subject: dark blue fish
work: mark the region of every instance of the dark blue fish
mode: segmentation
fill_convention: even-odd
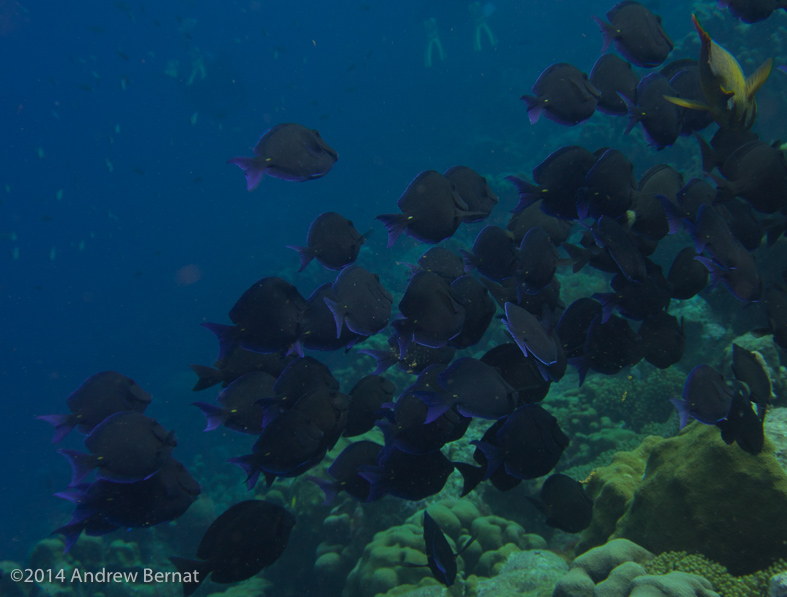
[[[601,29],[604,41],[601,52],[604,53],[613,41],[616,48],[626,60],[640,67],[651,68],[659,65],[664,62],[673,48],[673,44],[661,26],[661,18],[653,13],[642,4],[629,0],[622,0],[606,13],[609,23],[602,21],[598,17],[593,17]]]
[[[350,402],[344,434],[345,437],[354,437],[370,431],[374,426],[375,421],[379,418],[379,411],[384,404],[392,402],[396,387],[391,381],[378,375],[370,375],[361,379],[354,385],[349,394]]]
[[[395,320],[392,324],[397,333],[400,345],[400,356],[404,356],[411,342],[437,349],[448,344],[450,340],[460,333],[464,324],[466,312],[464,307],[459,303],[448,280],[439,274],[421,271],[413,275],[399,304],[399,311],[403,317]]]
[[[526,357],[515,343],[505,343],[492,348],[481,357],[481,361],[497,369],[502,377],[514,390],[517,394],[518,400],[517,406],[527,403],[533,403],[541,401],[547,394],[551,385],[551,381],[544,378],[535,359]]]
[[[53,425],[55,433],[51,443],[58,443],[75,427],[82,433],[87,434],[108,417],[122,411],[144,412],[151,401],[151,396],[131,379],[114,371],[103,371],[87,378],[66,400],[71,413],[67,415],[48,415],[36,417]]]
[[[67,546],[73,545],[83,530],[89,534],[92,526],[89,520],[99,518],[110,525],[120,528],[145,528],[174,520],[182,516],[200,494],[201,488],[181,463],[171,457],[164,466],[151,478],[134,483],[116,483],[100,479],[89,485],[78,485],[55,495],[76,504],[73,519],[56,532],[63,532]]]
[[[453,235],[465,217],[471,216],[467,203],[460,197],[453,182],[437,171],[431,170],[419,173],[408,186],[397,202],[402,214],[384,214],[376,217],[386,226],[388,233],[388,247],[392,246],[403,231],[420,242],[435,244]]]
[[[500,227],[489,225],[481,230],[474,241],[472,252],[462,251],[465,262],[465,270],[469,271],[476,268],[481,275],[498,282],[511,278],[516,272],[518,257],[517,247],[514,243],[514,237],[513,233]]]
[[[199,408],[207,418],[206,431],[211,431],[222,425],[230,429],[243,433],[257,435],[262,432],[263,416],[263,410],[259,403],[260,399],[272,397],[274,393],[275,378],[267,373],[261,372],[252,372],[239,377],[220,393],[217,399],[218,405],[204,402],[198,402],[192,403]]]
[[[457,567],[456,558],[467,549],[474,540],[472,537],[456,554],[452,549],[439,526],[425,510],[424,512],[423,530],[425,545],[425,551],[427,558],[427,565],[436,580],[447,587],[451,587],[455,581],[457,573]]]
[[[325,300],[336,302],[332,284],[329,282],[317,287],[307,300],[308,306],[303,318],[303,325],[299,339],[301,346],[307,350],[331,351],[343,349],[347,350],[358,342],[364,339],[364,337],[350,330],[346,325],[342,325],[341,332],[338,338],[336,332],[336,321],[334,315]]]
[[[440,246],[429,248],[418,260],[417,267],[411,267],[411,270],[414,274],[418,269],[429,272],[436,273],[445,277],[452,282],[465,273],[464,268],[464,262],[463,258],[452,251]]]
[[[735,442],[743,450],[755,456],[761,452],[764,446],[764,435],[763,422],[754,411],[748,396],[744,392],[739,390],[734,393],[731,404],[730,410],[726,418],[716,423],[716,427],[720,427],[722,440],[729,445]]]
[[[728,385],[723,375],[708,365],[703,364],[694,368],[688,376],[684,385],[682,399],[674,399],[670,400],[677,410],[680,417],[681,429],[687,424],[690,417],[710,426],[726,418],[730,412],[734,391]]]
[[[644,359],[659,369],[665,369],[679,362],[684,354],[685,344],[685,332],[683,319],[679,320],[665,311],[661,311],[645,319],[638,330],[638,334],[642,339],[644,354]]]
[[[364,440],[351,443],[337,456],[327,472],[334,480],[332,481],[317,477],[307,477],[321,488],[326,496],[325,505],[332,503],[338,493],[344,491],[354,499],[361,502],[368,501],[371,487],[369,481],[362,476],[359,471],[363,467],[376,466],[382,446],[372,441]]]
[[[469,213],[463,218],[464,222],[470,223],[482,221],[487,218],[499,200],[487,182],[485,178],[469,167],[463,166],[455,166],[445,171],[444,176],[454,184],[457,192],[466,204]]]
[[[746,384],[749,390],[749,399],[757,405],[758,416],[763,420],[766,412],[772,402],[772,386],[763,357],[759,352],[749,351],[733,342],[733,353],[732,368],[736,379]]]
[[[533,227],[526,234],[522,240],[519,250],[519,256],[516,273],[517,279],[527,294],[536,294],[549,285],[555,274],[558,262],[558,253],[545,229],[539,227]]]
[[[418,375],[429,366],[435,364],[447,365],[454,357],[456,349],[448,345],[438,348],[433,348],[410,342],[404,355],[400,355],[400,345],[398,337],[395,333],[388,340],[389,349],[361,349],[357,353],[366,354],[374,358],[377,364],[373,374],[378,375],[395,365],[401,371]]]
[[[254,148],[254,157],[236,157],[229,159],[228,163],[234,164],[241,168],[246,176],[247,190],[254,190],[259,184],[264,174],[277,178],[290,181],[307,181],[324,176],[338,159],[338,153],[324,141],[318,131],[293,123],[282,123],[267,130],[260,138]]]
[[[557,123],[572,126],[588,120],[594,114],[601,92],[589,80],[588,75],[569,63],[557,63],[549,66],[541,74],[533,86],[532,91],[534,95],[523,95],[520,99],[526,102],[528,114],[531,124],[535,124],[540,118],[542,114]]]
[[[606,250],[618,266],[620,272],[629,280],[635,282],[642,282],[647,275],[645,261],[627,231],[615,220],[607,216],[603,216],[590,228],[597,245]]]
[[[175,557],[169,559],[184,576],[183,587],[184,597],[191,595],[209,575],[213,582],[225,584],[238,582],[252,577],[277,560],[285,550],[296,518],[282,507],[262,500],[250,500],[238,503],[230,507],[213,522],[203,536],[197,551],[197,560]]]
[[[490,419],[497,419],[512,413],[517,403],[516,394],[495,369],[479,360],[469,357],[465,357],[455,361],[438,375],[439,387],[414,392],[429,408],[425,423],[430,423],[455,406],[462,416]]]
[[[295,286],[278,277],[266,277],[259,280],[243,293],[228,314],[234,326],[211,323],[201,324],[215,334],[219,342],[219,361],[238,346],[255,352],[268,353],[299,349],[297,342],[302,330],[304,316],[309,304],[300,294]]]
[[[386,494],[410,501],[419,501],[441,492],[454,468],[453,464],[438,450],[425,454],[409,454],[391,446],[381,452],[376,466],[361,467],[360,474],[370,482],[371,486],[369,501],[373,501]]]
[[[620,115],[625,115],[628,111],[627,105],[618,94],[625,96],[632,102],[636,103],[636,92],[640,79],[629,63],[614,54],[603,54],[595,63],[591,71],[589,81],[602,93],[598,100],[597,110],[607,114]]]
[[[579,218],[583,221],[587,216],[597,219],[604,214],[615,219],[625,214],[632,204],[632,196],[636,186],[636,180],[633,174],[633,165],[623,153],[614,149],[608,149],[601,156],[588,173],[586,177],[586,185],[578,190],[577,206]]]
[[[474,345],[481,341],[491,322],[496,311],[496,306],[494,301],[489,295],[488,289],[475,278],[468,275],[456,279],[451,285],[451,289],[456,300],[465,310],[465,316],[461,332],[449,340],[449,346],[459,349],[466,348]]]
[[[300,258],[300,266],[299,271],[303,271],[314,258],[326,268],[336,271],[354,262],[357,258],[361,248],[366,239],[366,235],[361,235],[355,228],[352,222],[335,212],[328,212],[318,215],[308,229],[306,247],[288,245],[288,247],[296,251]]]
[[[581,483],[563,474],[557,473],[548,477],[542,486],[538,500],[527,495],[527,499],[543,514],[547,517],[546,524],[551,527],[558,528],[569,533],[579,533],[590,526],[593,512],[593,501],[586,493]]]
[[[541,321],[534,315],[513,303],[505,303],[505,310],[506,316],[503,322],[510,334],[525,356],[531,355],[545,366],[554,365],[558,360],[558,350],[554,337]]]
[[[574,220],[578,218],[576,203],[576,191],[586,184],[585,177],[599,157],[582,146],[565,146],[556,150],[535,167],[532,173],[535,185],[515,176],[508,176],[504,178],[514,184],[519,192],[519,204],[511,211],[518,212],[541,200],[541,209],[547,214],[564,220]]]
[[[685,247],[676,255],[669,272],[667,279],[672,288],[672,299],[685,300],[692,298],[707,286],[709,277],[707,268],[696,260],[697,254],[693,247]]]
[[[508,474],[519,479],[531,479],[546,475],[555,467],[564,450],[569,444],[569,438],[562,432],[555,417],[536,404],[526,404],[521,406],[506,420],[497,433],[497,445],[478,441],[470,442],[482,450],[488,461],[486,475],[488,479],[501,465]]]
[[[191,391],[200,391],[221,383],[225,387],[244,374],[256,371],[266,372],[276,378],[282,371],[296,356],[292,355],[286,355],[282,352],[277,352],[264,354],[246,350],[236,345],[223,358],[216,361],[213,367],[198,365],[189,365],[199,379]]]
[[[333,284],[333,290],[336,300],[324,299],[334,316],[336,327],[336,334],[337,338],[341,336],[342,324],[346,325],[349,330],[361,336],[371,336],[383,330],[388,324],[390,319],[393,300],[391,295],[383,286],[378,276],[356,265],[349,265],[341,271]]]
[[[167,432],[157,421],[140,413],[132,411],[126,411],[112,415],[96,426],[83,441],[90,454],[69,450],[59,450],[72,464],[73,473],[70,485],[76,485],[95,468],[98,478],[120,483],[133,483],[151,477],[162,468],[170,457],[172,450],[177,444],[174,432]]]
[[[642,123],[647,142],[660,150],[675,143],[681,133],[681,116],[678,106],[665,99],[665,96],[674,97],[676,93],[665,76],[657,72],[644,76],[638,86],[636,104],[623,95],[619,96],[627,103],[629,114],[629,122],[624,134],[629,133],[637,123]]]

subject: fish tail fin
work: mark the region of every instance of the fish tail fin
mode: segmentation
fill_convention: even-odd
[[[336,482],[310,475],[306,475],[305,479],[314,483],[324,493],[325,499],[323,502],[323,506],[330,506],[338,494],[339,489]]]
[[[688,405],[685,400],[674,398],[669,400],[675,407],[677,412],[679,416],[680,424],[680,428],[683,429],[689,421],[690,416],[689,412]]]
[[[771,72],[773,64],[772,58],[768,58],[755,72],[746,77],[745,84],[745,89],[746,99],[751,101],[767,79]]]
[[[408,323],[407,319],[402,318],[400,319],[396,319],[390,324],[396,332],[398,345],[400,350],[399,359],[402,360],[404,359],[410,344],[413,340],[413,332],[411,327]]]
[[[203,402],[194,402],[193,405],[198,407],[207,418],[205,431],[212,431],[224,424],[227,418],[227,412],[221,407],[216,405]]]
[[[463,487],[460,497],[464,497],[474,490],[483,480],[485,475],[486,470],[484,466],[474,466],[470,464],[462,462],[452,462],[456,470],[459,471],[463,479]]]
[[[674,234],[678,232],[682,226],[683,222],[683,217],[676,205],[667,197],[662,194],[657,194],[655,198],[660,202],[665,211],[667,218],[669,229],[669,235]]]
[[[417,390],[412,393],[423,402],[427,406],[428,410],[424,424],[429,424],[447,412],[452,406],[449,395],[445,393],[425,390]]]
[[[217,360],[221,360],[236,347],[238,343],[234,326],[219,324],[208,322],[204,322],[200,325],[205,328],[215,335],[219,343],[219,354]]]
[[[715,168],[717,159],[715,151],[709,143],[697,133],[695,133],[695,137],[697,138],[700,148],[702,164],[702,168],[704,172],[710,172]]]
[[[45,421],[53,426],[55,432],[51,442],[53,444],[59,443],[61,441],[68,435],[75,425],[71,415],[46,415],[36,417],[36,419]]]
[[[561,245],[569,256],[573,263],[572,269],[573,273],[576,273],[582,269],[589,261],[591,257],[590,251],[569,243],[565,242]]]
[[[335,301],[324,296],[323,300],[326,305],[333,315],[336,327],[336,336],[338,339],[341,335],[342,327],[344,323],[344,319],[347,311]]]
[[[227,461],[241,467],[244,472],[247,476],[245,482],[249,491],[255,487],[260,475],[261,470],[259,468],[255,463],[255,456],[253,454],[231,458]]]
[[[701,235],[699,229],[695,223],[688,220],[689,219],[684,219],[683,221],[685,228],[694,243],[696,255],[700,255],[705,249],[707,242]]]
[[[615,32],[612,26],[593,14],[592,17],[599,27],[602,35],[603,42],[601,52],[602,54],[606,52],[613,41],[615,37]]]
[[[606,323],[612,315],[617,304],[615,293],[610,292],[608,293],[595,293],[590,297],[598,301],[602,304],[602,324]]]
[[[74,523],[70,523],[63,526],[59,527],[52,532],[52,534],[59,534],[63,535],[64,543],[64,553],[68,553],[74,545],[85,528],[87,522],[81,521]]]
[[[717,185],[715,198],[714,200],[714,204],[723,203],[731,201],[735,198],[736,194],[735,184],[719,176],[710,174],[710,176]]]
[[[69,486],[75,486],[87,476],[97,465],[97,458],[95,455],[66,449],[61,449],[57,451],[64,456],[69,462],[72,468],[72,478]]]
[[[484,475],[483,480],[489,479],[500,467],[503,463],[503,454],[499,447],[493,445],[479,440],[470,441],[470,445],[474,445],[483,453],[487,460],[486,470]]]
[[[200,365],[190,365],[190,367],[194,373],[198,375],[198,380],[192,389],[192,391],[200,391],[211,387],[221,382],[222,378],[221,372],[217,368]]]
[[[629,116],[629,120],[623,135],[628,135],[637,123],[642,120],[642,111],[637,112],[637,104],[620,92],[618,92],[618,96],[623,100],[627,108]]]
[[[518,213],[539,200],[539,188],[535,185],[513,175],[509,175],[504,178],[516,186],[519,196],[519,202],[516,207],[512,210],[512,213]]]
[[[698,254],[694,259],[704,265],[708,270],[710,275],[710,279],[708,284],[708,288],[712,288],[722,280],[726,272],[722,267],[710,258]]]
[[[397,363],[398,363],[399,359],[394,351],[388,350],[362,349],[357,351],[372,357],[376,362],[376,368],[373,375],[379,375]]]
[[[531,125],[536,124],[542,115],[544,108],[544,102],[535,96],[527,95],[523,95],[520,99],[526,103],[528,115]]]
[[[193,594],[210,572],[210,565],[208,561],[201,561],[178,557],[170,557],[169,560],[176,568],[184,580],[182,581],[184,597],[188,597]],[[197,574],[187,574],[193,572]],[[194,579],[187,581],[185,579]]]
[[[259,158],[241,157],[235,157],[228,160],[227,163],[236,165],[243,170],[246,178],[247,186],[247,191],[252,191],[258,186],[267,167]]]
[[[376,465],[363,465],[358,468],[358,475],[370,483],[370,490],[366,502],[372,502],[385,495],[386,491],[384,484],[382,470]]]
[[[578,357],[573,357],[568,359],[568,364],[576,368],[579,378],[579,386],[582,386],[589,370],[589,365],[587,360],[583,355]]]
[[[407,225],[407,217],[403,214],[383,214],[375,218],[383,223],[388,233],[388,238],[387,247],[390,248],[404,231]]]
[[[464,271],[466,274],[472,271],[477,268],[478,259],[474,254],[463,249],[460,249],[460,253],[463,259],[464,263]]]
[[[308,247],[304,247],[292,245],[288,245],[285,247],[294,250],[297,252],[300,259],[300,263],[299,272],[304,270],[314,258],[314,254],[312,250]]]

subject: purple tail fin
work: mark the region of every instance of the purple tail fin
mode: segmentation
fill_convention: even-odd
[[[450,401],[450,396],[446,393],[423,390],[417,390],[412,393],[423,402],[428,408],[427,415],[424,424],[429,424],[447,412],[454,404]]]
[[[239,157],[235,157],[228,160],[227,163],[234,164],[241,168],[245,175],[247,183],[247,190],[250,191],[254,190],[259,184],[267,166],[262,163],[259,158]]]
[[[599,26],[602,34],[603,42],[601,53],[605,53],[611,44],[614,39],[614,28],[609,24],[603,21],[599,18],[594,15],[592,17]]]
[[[483,480],[487,480],[493,474],[498,470],[503,463],[503,454],[500,448],[491,444],[477,440],[469,442],[474,445],[483,453],[487,460],[486,470]]]
[[[237,339],[235,327],[223,324],[219,324],[208,322],[202,322],[202,327],[206,328],[216,336],[219,342],[219,354],[217,360],[221,360],[237,346]]]
[[[339,491],[337,482],[314,476],[305,476],[306,479],[314,483],[323,491],[325,498],[323,505],[328,507],[334,501]]]
[[[308,247],[304,247],[292,245],[287,245],[286,249],[287,248],[291,249],[297,252],[299,256],[300,260],[300,266],[298,272],[303,271],[309,264],[313,260],[314,256],[312,249]]]
[[[191,391],[200,391],[211,387],[223,381],[221,371],[213,367],[198,365],[190,365],[190,367],[194,373],[198,375],[199,379]]]
[[[58,443],[66,437],[75,426],[71,415],[47,415],[36,417],[37,419],[46,421],[54,427],[55,433],[51,443],[53,444]]]
[[[680,423],[680,428],[683,429],[689,421],[690,415],[687,402],[684,400],[674,398],[669,400],[675,407],[679,415]]]
[[[72,478],[69,486],[74,486],[80,483],[98,464],[98,458],[94,455],[72,450],[62,449],[57,451],[67,458],[72,467]]]
[[[207,421],[206,427],[203,431],[211,431],[224,424],[227,418],[227,412],[221,407],[213,404],[202,402],[196,402],[192,404],[198,407],[206,417]]]
[[[182,581],[184,597],[188,597],[193,594],[207,576],[211,572],[210,561],[200,561],[177,557],[172,557],[168,559],[178,570],[184,580]],[[186,581],[186,578],[194,580]],[[188,574],[193,572],[197,574]]]
[[[385,214],[375,217],[384,224],[388,232],[388,238],[387,247],[390,248],[395,242],[406,228],[407,222],[407,217],[403,214]]]
[[[255,455],[250,455],[242,456],[228,459],[228,462],[235,464],[241,467],[247,476],[246,480],[247,490],[251,490],[255,487],[260,475],[261,470],[255,463]]]
[[[399,359],[393,351],[389,350],[361,349],[357,353],[367,354],[376,360],[377,364],[373,375],[379,375],[384,372],[392,366],[398,363]]]
[[[542,115],[544,108],[544,103],[535,96],[523,95],[520,99],[524,101],[527,105],[528,114],[531,124],[536,124]]]
[[[539,187],[513,175],[505,176],[505,179],[515,185],[517,188],[519,196],[519,203],[511,210],[514,214],[522,211],[540,199],[540,194]]]
[[[75,544],[85,527],[85,522],[79,522],[81,523],[68,524],[58,528],[53,531],[52,534],[59,534],[63,535],[65,544],[64,553],[67,553]]]

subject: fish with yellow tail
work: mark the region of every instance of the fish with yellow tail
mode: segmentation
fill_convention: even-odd
[[[668,101],[685,108],[708,111],[716,122],[723,128],[732,129],[748,129],[753,125],[757,112],[755,95],[767,79],[772,69],[772,59],[768,59],[753,73],[746,78],[737,59],[726,49],[712,40],[708,34],[701,26],[695,15],[691,16],[701,40],[701,46],[699,60],[699,70],[701,87],[705,98],[705,102],[665,96]]]

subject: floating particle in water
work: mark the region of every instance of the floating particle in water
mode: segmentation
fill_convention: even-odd
[[[56,247],[53,246],[50,251],[49,256],[50,260],[52,260],[53,261],[56,257]]]
[[[62,190],[64,189],[58,189],[55,196],[58,201],[62,200],[64,191]]]

